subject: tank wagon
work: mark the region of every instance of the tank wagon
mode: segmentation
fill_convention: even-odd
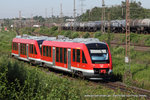
[[[73,29],[77,31],[87,31],[91,32],[100,31],[102,27],[103,24],[105,26],[105,30],[108,31],[109,28],[111,32],[118,33],[125,33],[126,29],[125,31],[126,25],[126,20],[112,20],[110,21],[97,21],[81,22],[77,22],[74,24],[78,24],[73,26],[74,25],[71,25],[75,22],[71,22],[72,24],[67,24],[66,26],[62,26],[62,29],[67,30],[73,30]],[[134,19],[136,20],[131,20],[130,23],[130,28],[131,32],[136,33],[140,33],[149,34],[150,32],[150,19]],[[74,27],[76,28],[73,28]]]

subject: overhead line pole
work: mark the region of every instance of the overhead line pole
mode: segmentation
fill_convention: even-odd
[[[75,30],[75,26],[76,16],[76,6],[75,8],[76,4],[75,0],[74,1],[74,21],[73,30]]]
[[[101,21],[102,19],[101,23],[102,21],[101,30],[101,31],[104,35],[105,31],[105,4],[104,0],[102,0],[102,16]]]
[[[126,63],[130,62],[130,7],[129,0],[126,0],[126,59],[127,59]]]
[[[130,62],[131,64],[130,51],[130,7],[129,0],[126,0],[126,45],[125,58],[125,62],[129,67],[129,71],[128,68],[126,70],[124,76],[124,82],[132,82],[132,78],[131,67]]]

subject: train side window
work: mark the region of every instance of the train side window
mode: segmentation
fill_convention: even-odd
[[[34,44],[34,53],[37,54],[36,48]]]
[[[23,44],[23,54],[26,55],[26,44]]]
[[[56,47],[56,62],[59,62],[59,49],[60,48]]]
[[[45,56],[45,46],[43,46],[43,56]]]
[[[67,61],[67,50],[68,49],[64,48],[64,62],[66,65]]]
[[[49,47],[49,57],[51,57],[51,47]]]
[[[18,44],[17,43],[13,43],[13,50],[18,51]]]
[[[23,54],[23,44],[21,42],[20,47],[20,53]]]
[[[75,62],[75,49],[73,49],[73,62]]]
[[[63,58],[63,52],[61,51],[63,51],[61,47],[60,50],[60,63],[63,63],[62,56]]]
[[[22,54],[22,42],[20,45],[20,54]]]
[[[77,57],[76,62],[79,62],[80,64],[80,50],[77,49]]]
[[[30,51],[30,53],[33,54],[33,44],[31,44],[29,45]]]
[[[21,42],[20,46],[21,50],[20,48],[21,51],[19,52],[23,55],[26,55],[26,44],[22,44]]]
[[[49,52],[48,47],[47,45],[46,48],[46,55],[48,58],[48,52],[49,54],[48,50]]]
[[[82,53],[82,63],[87,63],[83,50]]]

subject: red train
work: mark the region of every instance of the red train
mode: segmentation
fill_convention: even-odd
[[[71,39],[65,37],[61,37],[57,39],[54,37],[40,37],[30,36],[26,36],[20,37],[22,36],[17,36],[17,37],[13,39],[12,46],[12,56],[13,56],[19,59],[27,61],[34,64],[41,64],[42,66],[46,66],[65,71],[89,78],[104,78],[108,76],[112,73],[112,60],[110,50],[107,44],[103,42],[101,42],[97,39],[91,38],[85,39],[81,38]]]

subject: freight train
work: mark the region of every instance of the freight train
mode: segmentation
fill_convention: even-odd
[[[36,64],[64,71],[78,75],[82,77],[85,77],[90,79],[105,78],[109,78],[110,75],[111,77],[113,67],[112,66],[112,60],[110,51],[109,47],[107,43],[101,42],[97,39],[93,38],[89,38],[85,39],[81,38],[70,39],[66,37],[60,36],[57,37],[59,38],[53,37],[42,36],[36,37],[38,36],[32,36],[25,35],[21,36],[17,36],[13,39],[12,44],[12,54],[11,52],[12,57],[26,61],[31,63],[32,64]]]
[[[112,20],[110,21],[97,21],[81,22],[69,22],[62,24],[62,27],[61,25],[62,30],[69,30],[84,31],[93,32],[102,30],[101,29],[103,24],[104,28],[102,29],[105,29],[107,31],[109,30],[110,32],[117,33],[125,33],[126,29],[126,20]],[[130,28],[131,32],[136,33],[140,33],[149,34],[150,32],[150,19],[141,19],[139,20],[130,20]]]

